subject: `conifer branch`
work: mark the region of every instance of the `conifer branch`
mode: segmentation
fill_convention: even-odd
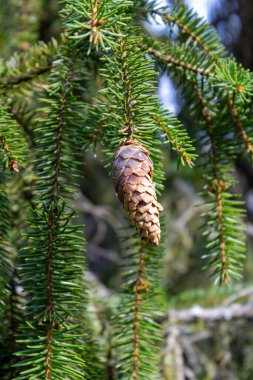
[[[154,11],[154,13],[155,13],[162,17],[162,19],[175,24],[176,25],[186,34],[192,38],[206,53],[210,58],[214,63],[217,59],[213,54],[209,48],[201,38],[192,30],[186,25],[181,22],[181,21],[171,14],[165,14],[158,11]]]
[[[11,76],[1,80],[0,83],[1,88],[7,87],[15,85],[18,85],[24,82],[27,82],[36,78],[50,71],[51,70],[53,61],[49,60],[47,65],[45,66],[39,67],[35,67],[31,69],[29,69],[27,73],[25,73],[15,76]]]
[[[8,286],[10,267],[7,260],[8,256],[7,248],[8,246],[7,242],[8,240],[8,231],[10,227],[10,221],[9,202],[5,191],[4,184],[0,182],[0,210],[1,208],[0,217],[0,295],[1,299],[0,306],[0,324],[2,328],[3,322],[3,313],[6,301],[6,290]]]
[[[58,120],[58,125],[56,129],[56,138],[55,145],[56,149],[54,163],[55,166],[54,171],[54,177],[52,183],[53,185],[51,191],[50,202],[49,206],[56,198],[56,201],[59,197],[60,193],[59,182],[61,167],[60,168],[61,162],[62,144],[64,123],[65,121],[65,109],[67,106],[67,99],[73,76],[73,71],[77,56],[77,55],[74,49],[71,58],[70,65],[67,71],[65,79],[62,85],[62,90],[59,101],[60,103],[59,113]]]
[[[223,204],[221,194],[224,189],[226,189],[226,185],[223,180],[223,179],[219,177],[218,170],[218,166],[219,164],[217,160],[218,154],[216,147],[214,134],[212,128],[212,118],[210,113],[206,105],[205,99],[200,91],[196,85],[195,89],[197,96],[201,106],[203,116],[207,129],[207,133],[209,137],[210,145],[211,152],[210,153],[211,164],[213,179],[210,191],[214,192],[216,200],[219,225],[218,229],[220,244],[220,249],[222,273],[221,282],[228,285],[229,281],[227,270],[226,249],[225,233],[223,219]]]
[[[253,146],[247,133],[244,128],[242,123],[241,123],[239,114],[237,110],[234,105],[234,103],[229,93],[227,93],[227,101],[235,124],[245,144],[246,151],[250,154],[251,158],[253,158]]]
[[[15,54],[13,57],[6,62],[3,62],[3,66],[1,72],[0,87],[7,90],[12,86],[21,84],[27,82],[36,78],[48,72],[52,69],[55,55],[58,48],[58,44],[56,40],[52,39],[48,44],[41,42],[34,46],[28,51],[24,53]],[[61,42],[65,41],[66,37],[63,33],[61,36]]]
[[[214,28],[198,17],[196,13],[187,7],[185,6],[175,7],[171,9],[168,7],[164,7],[163,9],[159,10],[153,8],[152,3],[151,6],[147,8],[140,9],[141,11],[160,16],[165,23],[171,23],[176,25],[181,31],[192,39],[205,53],[213,63],[217,62],[218,57],[223,57],[224,53],[224,49],[220,42],[220,38]]]
[[[152,55],[162,61],[179,67],[183,69],[183,70],[187,70],[196,74],[207,77],[212,77],[213,73],[209,71],[199,67],[192,65],[189,63],[179,60],[175,59],[172,55],[162,53],[161,51],[151,48],[153,47],[151,47],[146,48],[148,54]],[[143,45],[140,46],[144,47]]]
[[[66,7],[61,11],[65,18],[64,22],[68,30],[70,38],[74,40],[76,47],[80,47],[86,44],[85,50],[88,56],[91,52],[92,47],[98,49],[99,45],[104,49],[109,46],[112,47],[116,45],[116,38],[119,37],[118,30],[120,28],[128,22],[130,18],[126,11],[132,4],[132,2],[128,0],[123,0],[119,2],[104,0],[62,0]]]
[[[130,134],[141,145],[147,147],[154,165],[154,174],[156,189],[161,189],[163,174],[161,167],[161,162],[158,152],[161,143],[158,136],[160,130],[152,115],[158,114],[160,109],[155,92],[155,74],[149,60],[145,58],[145,54],[138,47],[139,39],[135,30],[131,30],[125,38],[118,38],[118,44],[114,47],[112,56],[105,57],[106,64],[101,71],[105,78],[104,88],[101,92],[103,98],[98,102],[100,111],[104,115],[104,119],[108,118],[109,131],[105,129],[102,141],[105,147],[105,151],[109,159],[113,157],[115,151]],[[119,314],[115,320],[115,343],[117,348],[119,376],[127,377],[135,379],[140,378],[151,379],[157,368],[157,355],[156,347],[149,340],[147,332],[150,328],[154,333],[155,339],[159,340],[159,326],[155,323],[152,312],[153,296],[156,290],[153,280],[151,291],[150,274],[155,272],[154,266],[159,262],[157,258],[159,249],[145,247],[145,261],[144,257],[144,249],[140,245],[140,236],[133,236],[132,227],[126,243],[126,264],[129,268],[125,275],[129,279],[123,286],[122,302],[119,308]],[[150,356],[147,361],[143,348],[148,341],[150,348]],[[146,284],[150,284],[150,291],[147,295]]]
[[[41,100],[44,105],[42,112],[43,117],[37,121],[37,126],[35,130],[37,159],[35,165],[38,177],[37,186],[39,197],[37,207],[33,210],[31,223],[35,225],[34,238],[34,245],[24,254],[24,261],[28,257],[32,264],[38,254],[41,256],[37,264],[41,269],[35,287],[31,287],[29,280],[32,267],[23,264],[24,287],[31,295],[31,299],[26,308],[26,315],[33,315],[32,329],[29,325],[23,330],[28,332],[27,345],[34,334],[35,336],[32,341],[42,339],[44,348],[36,351],[40,365],[36,366],[28,359],[20,365],[31,366],[29,370],[22,371],[18,379],[24,379],[28,371],[37,376],[43,373],[47,380],[52,380],[60,369],[60,376],[67,376],[71,379],[81,379],[84,375],[80,369],[84,368],[84,363],[80,356],[81,348],[81,334],[79,342],[68,331],[75,319],[74,311],[80,299],[80,293],[83,289],[79,282],[79,278],[83,271],[83,256],[81,255],[82,247],[79,241],[78,228],[70,225],[74,212],[67,211],[66,200],[72,192],[66,185],[71,175],[71,185],[75,184],[75,176],[78,165],[78,151],[75,147],[75,143],[80,140],[80,131],[79,127],[80,117],[78,109],[79,104],[73,93],[73,88],[79,80],[79,74],[77,62],[78,56],[74,48],[64,46],[50,78],[52,85],[46,89],[48,96]],[[70,355],[68,363],[62,363],[61,355]],[[59,343],[63,345],[63,354],[59,355],[58,347]],[[33,250],[32,260],[28,251]],[[28,351],[32,349],[33,343],[31,343]],[[38,293],[38,297],[34,296],[34,292]],[[72,111],[73,103],[76,108]],[[70,135],[72,140],[67,140]],[[29,352],[24,355],[29,357]],[[72,341],[71,346],[67,344]],[[66,309],[66,299],[68,305]]]
[[[181,59],[176,59],[170,54],[166,54],[152,47],[148,47],[148,52],[159,60],[168,64],[169,65],[173,65],[200,75],[204,76],[214,84],[214,86],[225,86],[236,90],[236,92],[240,97],[243,102],[251,92],[251,80],[250,73],[232,61],[230,62],[223,58],[223,54],[220,55],[222,59],[218,59],[215,55],[212,55],[211,60],[214,66],[214,72],[204,68],[200,67],[181,61]],[[202,38],[192,31],[190,25],[188,27],[180,22],[181,16],[184,20],[184,16],[181,11],[177,16],[177,10],[174,10],[175,14],[165,14],[161,11],[151,10],[155,14],[159,14],[164,19],[174,23],[180,28],[202,48],[209,56],[210,48],[203,42],[206,36],[204,33]],[[234,123],[236,127],[241,135],[246,147],[247,152],[253,157],[253,147],[249,137],[240,120],[239,112],[232,99],[228,91],[225,88],[225,95],[227,98],[227,102],[233,118]],[[198,18],[193,14],[191,16],[189,12],[189,18],[193,20]],[[194,23],[191,25],[195,28]]]
[[[4,137],[0,135],[0,147],[1,147],[5,157],[7,161],[8,167],[9,168],[11,172],[19,172],[19,168],[20,166],[18,162],[14,160],[14,159],[10,150],[8,144],[5,143],[5,141]]]
[[[147,291],[149,289],[145,285],[143,281],[143,273],[145,266],[145,255],[143,241],[141,244],[139,255],[140,254],[137,272],[137,276],[135,288],[135,293],[136,291],[135,298],[134,318],[133,327],[133,376],[132,374],[133,380],[138,380],[138,374],[140,365],[139,360],[139,349],[140,351],[139,342],[139,333],[141,313],[142,293],[143,291]]]
[[[209,223],[210,227],[214,222],[215,228],[214,232],[216,237],[206,245],[211,251],[210,256],[212,260],[210,266],[216,267],[214,274],[217,275],[220,283],[228,284],[231,283],[230,277],[237,277],[236,269],[239,270],[241,265],[240,260],[244,255],[240,254],[244,251],[244,243],[240,241],[240,210],[232,210],[232,205],[238,205],[241,203],[233,200],[231,195],[226,193],[230,186],[230,183],[226,183],[226,172],[224,169],[226,161],[221,162],[219,158],[222,153],[220,149],[214,129],[214,120],[209,110],[204,96],[199,88],[195,86],[195,91],[201,107],[204,121],[206,126],[206,130],[210,145],[210,154],[211,178],[208,187],[209,194],[213,194],[214,198],[214,203],[210,202],[211,208],[209,213],[209,217],[212,222]],[[237,248],[236,243],[242,246]],[[211,234],[211,230],[207,233]],[[231,233],[231,238],[229,237]]]
[[[176,125],[172,125],[175,121],[172,116],[169,118],[167,123],[163,122],[161,118],[160,119],[157,115],[153,115],[153,118],[156,122],[158,126],[164,133],[169,139],[170,142],[183,161],[186,165],[191,167],[193,165],[193,161],[196,157],[197,156],[191,152],[195,150],[191,145],[190,140],[186,132],[187,131],[179,130],[178,132]],[[170,126],[170,122],[173,127],[171,129]]]
[[[48,318],[46,332],[47,339],[46,340],[46,355],[45,353],[46,366],[45,370],[46,380],[51,380],[51,362],[52,344],[53,336],[52,338],[53,331],[53,327],[54,321],[52,322],[53,317],[54,313],[53,296],[53,255],[54,251],[53,251],[55,239],[56,232],[55,219],[57,216],[57,208],[55,207],[50,214],[49,223],[48,242],[48,246],[46,267],[47,281],[46,279],[47,284],[46,289],[47,289],[46,300],[46,306]]]
[[[51,370],[51,363],[52,345],[52,341],[53,339],[52,334],[53,330],[52,329],[51,323],[49,320],[47,323],[47,328],[46,337],[47,335],[46,344],[46,350],[45,367],[45,372],[46,380],[50,380],[52,379]]]
[[[64,123],[64,117],[67,98],[73,75],[73,70],[76,60],[76,54],[74,49],[70,62],[70,65],[67,71],[65,80],[62,86],[62,91],[60,97],[60,104],[58,122],[58,126],[55,131],[56,135],[55,147],[56,147],[55,153],[53,177],[52,180],[52,187],[50,192],[49,207],[50,212],[49,217],[48,247],[46,267],[47,279],[47,287],[46,304],[48,319],[46,336],[47,334],[46,347],[46,365],[45,372],[47,380],[51,380],[52,376],[51,371],[51,359],[53,335],[53,327],[56,323],[53,318],[54,313],[53,296],[53,275],[54,267],[53,263],[54,259],[54,246],[56,234],[56,220],[58,212],[57,204],[60,196],[60,190],[59,186],[60,176],[60,168],[62,148],[62,143]],[[51,208],[54,203],[54,206]]]
[[[121,54],[121,60],[123,75],[123,83],[125,95],[125,106],[124,113],[126,124],[125,128],[121,131],[127,134],[128,138],[130,139],[132,138],[133,130],[133,118],[134,116],[132,106],[134,104],[134,100],[132,96],[132,88],[130,79],[129,74],[128,62],[127,57],[128,46],[125,44]]]
[[[223,58],[223,51],[221,51],[220,57],[213,54],[210,48],[205,42],[205,37],[207,42],[207,35],[204,33],[202,37],[196,33],[198,29],[195,26],[193,22],[191,25],[190,21],[196,20],[197,23],[198,18],[185,7],[185,16],[183,13],[183,8],[180,10],[174,9],[170,14],[155,10],[145,9],[150,12],[161,16],[164,21],[171,22],[178,26],[180,29],[199,45],[212,61],[216,70],[215,73],[209,72],[202,68],[191,66],[175,59],[169,55],[166,55],[161,52],[156,50],[151,47],[149,50],[150,54],[154,55],[159,59],[169,63],[173,64],[186,70],[187,69],[200,75],[204,75],[208,78],[213,78],[215,83],[219,81],[226,81],[221,83],[232,87],[236,86],[236,91],[241,97],[245,98],[244,91],[247,95],[251,90],[251,78],[249,73],[237,65],[232,61],[226,64],[226,60],[220,60],[217,58]],[[228,91],[227,93],[226,91],[227,101],[233,117],[235,125],[241,135],[247,149],[252,158],[253,154],[253,147],[248,135],[240,121],[239,112],[234,105]],[[181,21],[185,20],[185,24]],[[208,27],[208,25],[202,24]],[[215,37],[215,33],[214,34],[213,38]]]
[[[0,154],[2,150],[3,155],[2,159],[4,166],[9,168],[11,172],[19,172],[21,163],[25,155],[25,151],[24,147],[25,145],[25,141],[19,128],[17,124],[13,119],[6,105],[6,99],[1,96],[0,99],[0,107],[1,105],[0,114]]]

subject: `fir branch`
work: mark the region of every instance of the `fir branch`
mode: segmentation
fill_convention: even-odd
[[[193,42],[202,49],[212,62],[215,63],[218,58],[224,57],[225,51],[223,46],[220,41],[220,38],[214,28],[197,15],[194,11],[185,6],[175,7],[174,8],[164,7],[160,10],[154,9],[152,3],[149,7],[145,8],[141,8],[140,11],[144,11],[153,15],[157,15],[161,17],[165,24],[167,23],[176,25],[182,33],[183,35],[187,35],[191,40]]]
[[[133,112],[134,112],[132,105],[134,104],[134,100],[132,94],[132,88],[130,79],[129,74],[129,66],[128,68],[129,63],[127,59],[127,52],[128,48],[127,44],[126,44],[123,49],[120,59],[121,59],[122,70],[123,74],[123,81],[124,91],[125,107],[124,111],[125,121],[125,127],[122,131],[122,133],[127,134],[128,138],[131,139],[133,134],[133,127],[134,129],[133,120],[134,116]]]
[[[106,63],[101,70],[104,80],[104,88],[100,92],[100,97],[96,102],[96,107],[110,128],[103,129],[102,140],[109,161],[119,145],[131,136],[150,151],[154,167],[154,176],[157,190],[162,188],[163,173],[161,169],[159,127],[152,116],[159,114],[160,109],[155,90],[155,74],[150,60],[145,58],[145,54],[137,47],[140,41],[135,30],[129,30],[126,37],[118,39],[118,43],[113,49],[113,55],[104,57]],[[147,331],[153,331],[155,339],[159,340],[159,327],[155,322],[151,304],[155,303],[157,287],[154,281],[158,268],[160,248],[149,249],[145,247],[145,261],[144,257],[144,250],[139,237],[128,237],[126,251],[126,264],[129,269],[124,275],[129,279],[124,286],[121,304],[114,324],[116,332],[115,341],[119,376],[126,376],[130,378],[142,378],[149,379],[156,373],[157,347],[150,341]],[[149,344],[149,354],[144,348]],[[102,124],[100,118],[97,128]],[[132,228],[129,232],[133,235]]]
[[[53,266],[54,252],[54,246],[56,235],[56,221],[58,209],[55,207],[50,214],[49,221],[48,244],[47,256],[46,263],[46,274],[47,272],[46,287],[47,291],[46,298],[46,306],[48,317],[46,332],[47,339],[46,340],[46,350],[45,359],[46,363],[45,374],[47,380],[51,380],[52,376],[51,375],[51,356],[52,352],[53,332],[53,326],[51,321],[54,314],[53,293],[53,272],[54,264]]]
[[[223,220],[224,217],[223,212],[223,205],[221,193],[227,187],[223,180],[219,177],[218,170],[218,154],[215,142],[215,139],[212,127],[212,118],[210,113],[208,109],[204,98],[197,86],[195,88],[197,96],[201,106],[202,110],[203,117],[207,128],[207,133],[209,138],[211,149],[210,156],[212,172],[213,178],[211,191],[215,193],[216,203],[217,207],[218,223],[218,231],[220,243],[221,269],[221,277],[220,281],[225,284],[229,284],[229,280],[227,270],[226,245],[225,236],[225,232]]]
[[[12,76],[11,76],[4,80],[0,81],[1,88],[16,85],[32,80],[37,77],[46,73],[49,72],[52,67],[52,62],[50,59],[45,67],[36,67],[32,69],[31,69],[26,73],[20,75]]]
[[[156,10],[151,8],[146,8],[146,11],[161,16],[164,21],[170,22],[176,25],[205,52],[214,66],[214,72],[210,71],[210,75],[206,74],[209,73],[203,68],[187,67],[188,61],[190,62],[189,55],[186,64],[182,64],[181,60],[176,60],[172,55],[172,61],[170,56],[157,51],[151,47],[153,55],[164,62],[168,62],[185,70],[194,71],[201,76],[204,72],[200,70],[205,70],[205,76],[210,80],[214,87],[222,87],[222,91],[225,87],[225,94],[228,98],[228,105],[232,114],[235,126],[241,135],[247,150],[252,156],[251,145],[251,141],[239,118],[240,111],[235,106],[231,106],[230,92],[234,93],[243,102],[248,101],[252,94],[252,77],[250,73],[232,60],[224,59],[224,50],[215,31],[206,23],[204,22],[194,13],[186,7],[175,8],[172,10],[162,11]],[[177,49],[180,50],[176,45],[174,54],[178,54]],[[181,56],[184,50],[181,49]]]
[[[73,71],[77,57],[76,51],[74,49],[73,51],[68,69],[67,68],[66,76],[62,85],[62,90],[60,94],[59,105],[58,125],[55,131],[56,135],[55,146],[56,147],[55,154],[52,184],[49,201],[49,209],[60,198],[60,184],[59,186],[61,166],[60,168],[62,149],[62,145],[63,131],[65,119],[65,109],[70,88],[73,76]],[[49,215],[49,222],[48,245],[46,269],[47,277],[47,287],[46,304],[48,316],[47,328],[46,353],[46,365],[45,372],[47,380],[51,380],[52,377],[51,372],[51,360],[53,336],[53,327],[50,316],[54,314],[53,295],[53,270],[54,266],[53,264],[54,250],[53,250],[56,234],[56,222],[58,211],[57,207],[53,207],[53,208]]]
[[[215,70],[214,74],[215,81],[213,81],[213,85],[222,89],[225,89],[226,92],[234,96],[234,100],[238,98],[239,103],[243,104],[251,102],[252,97],[253,93],[253,80],[252,73],[248,70],[244,69],[241,64],[239,64],[232,58],[228,59],[223,59],[218,61],[215,66]]]
[[[137,33],[135,30],[125,38],[119,38],[117,46],[113,48],[114,56],[103,57],[105,64],[100,71],[104,79],[104,84],[103,89],[99,92],[100,97],[95,101],[97,114],[101,116],[97,122],[95,119],[95,129],[99,129],[102,122],[111,127],[103,129],[103,133],[100,139],[105,147],[105,152],[110,160],[118,146],[131,136],[141,144],[147,147],[151,154],[151,158],[157,165],[157,169],[154,173],[154,180],[157,185],[157,190],[161,190],[161,178],[163,177],[161,167],[161,161],[158,156],[160,141],[158,137],[159,129],[151,115],[159,113],[159,104],[155,93],[156,89],[154,85],[155,81],[155,75],[150,60],[145,58],[145,53],[138,48],[139,38],[135,37]]]
[[[9,255],[8,250],[8,231],[10,228],[10,209],[9,202],[7,196],[5,192],[3,183],[0,183],[0,206],[1,210],[0,215],[0,326],[3,327],[3,313],[6,301],[6,297],[8,293],[8,286],[10,270],[10,267],[8,259]]]
[[[56,40],[52,39],[48,44],[41,42],[34,46],[28,51],[23,53],[16,54],[6,62],[1,62],[1,74],[0,87],[8,90],[12,86],[21,84],[37,78],[38,77],[48,72],[52,69],[54,57],[58,48],[58,44]],[[61,34],[61,42],[64,42],[65,36]]]
[[[117,368],[118,375],[137,380],[141,378],[152,379],[157,374],[158,346],[160,339],[160,327],[155,321],[159,314],[154,310],[160,310],[156,304],[159,298],[159,291],[158,268],[160,264],[160,253],[158,247],[152,248],[144,247],[138,235],[132,236],[131,230],[125,232],[123,248],[125,248],[124,268],[125,272],[123,274],[126,282],[123,286],[123,291],[121,302],[118,309],[118,313],[113,320],[113,324],[116,333],[115,336]],[[152,338],[148,335],[152,330]]]
[[[71,225],[74,214],[65,203],[72,191],[66,183],[70,178],[74,186],[76,182],[76,174],[79,163],[78,149],[75,149],[76,143],[81,141],[79,105],[77,99],[73,94],[73,88],[79,81],[79,65],[77,52],[71,47],[63,46],[59,53],[59,57],[50,78],[52,84],[41,101],[44,105],[42,112],[43,118],[37,120],[35,149],[37,154],[35,166],[38,177],[37,185],[38,195],[37,206],[31,214],[31,221],[33,244],[23,252],[22,270],[23,284],[29,295],[29,301],[26,306],[26,317],[32,317],[32,324],[23,327],[23,333],[27,335],[27,339],[20,339],[27,347],[26,351],[17,354],[26,357],[19,365],[29,368],[21,371],[17,379],[25,379],[28,373],[36,377],[43,376],[48,380],[61,376],[67,376],[71,379],[83,379],[85,367],[81,354],[84,348],[80,340],[76,339],[75,334],[70,333],[71,329],[76,329],[75,322],[75,314],[81,298],[81,294],[84,290],[80,281],[84,268],[84,262],[82,254],[83,247],[79,234],[80,227]],[[30,362],[29,356],[37,342],[40,348],[36,350],[36,362]],[[31,285],[31,276],[35,263],[39,270]],[[64,355],[69,358],[65,364],[61,359]],[[58,344],[62,345],[60,353]]]
[[[154,115],[153,118],[156,122],[159,128],[163,131],[165,136],[168,137],[169,141],[174,149],[178,154],[181,159],[182,165],[193,166],[193,162],[197,156],[193,153],[195,149],[192,145],[189,137],[183,127],[180,123],[174,116],[168,115],[165,111],[161,111],[160,115]]]
[[[75,50],[73,50],[72,55],[70,59],[70,64],[67,70],[66,75],[62,84],[62,90],[60,94],[59,102],[59,106],[58,124],[56,130],[55,129],[56,137],[55,144],[56,150],[55,154],[53,175],[54,175],[52,183],[53,185],[51,190],[50,201],[49,205],[51,205],[54,200],[59,198],[60,193],[59,182],[60,173],[61,167],[62,141],[63,137],[63,132],[65,120],[65,109],[67,106],[67,100],[68,94],[72,85],[72,81],[74,72],[73,72],[75,64],[76,64],[77,54]]]
[[[194,80],[192,75],[199,75],[205,78],[212,86],[213,90],[220,89],[219,97],[223,98],[225,93],[226,101],[233,118],[233,123],[245,144],[247,152],[252,156],[252,145],[250,135],[245,129],[242,122],[240,120],[240,115],[241,103],[243,103],[251,96],[252,82],[250,73],[232,61],[232,63],[226,60],[218,59],[210,65],[210,61],[206,61],[198,52],[193,53],[189,46],[175,44],[171,44],[166,47],[162,43],[157,44],[151,38],[145,38],[145,44],[141,44],[142,48],[146,46],[147,51],[157,59],[162,70],[164,63],[173,75],[177,68],[182,69],[186,75],[186,78],[191,82]],[[156,48],[158,45],[160,50],[163,46],[165,51],[169,49],[170,54],[164,53]],[[232,100],[231,92],[238,99],[235,106],[235,100]]]
[[[25,141],[19,128],[17,124],[13,119],[6,105],[7,101],[2,95],[0,98],[0,107],[1,105],[0,114],[0,154],[2,151],[2,161],[4,168],[9,168],[11,172],[19,172],[21,165],[26,153],[25,146]]]
[[[227,99],[228,105],[232,115],[234,123],[236,126],[243,140],[245,145],[246,150],[250,155],[252,159],[253,157],[253,146],[251,140],[248,135],[240,119],[240,116],[237,110],[234,105],[234,102],[229,93],[227,93]]]
[[[210,48],[192,28],[185,23],[183,22],[177,17],[179,15],[167,14],[161,14],[160,12],[156,12],[156,14],[160,15],[165,21],[173,23],[179,27],[182,31],[193,39],[207,54],[211,59],[211,60],[216,61],[216,57],[213,54],[211,49]],[[189,10],[187,8],[187,10],[189,14]]]
[[[217,132],[215,132],[215,122],[208,108],[208,104],[199,88],[195,85],[195,91],[201,107],[203,118],[205,122],[207,134],[210,145],[210,163],[212,175],[209,181],[208,192],[214,200],[214,204],[210,201],[211,208],[208,214],[210,219],[209,223],[209,231],[204,232],[211,237],[211,226],[215,228],[214,232],[215,236],[213,241],[211,241],[207,244],[207,248],[210,248],[210,255],[203,256],[212,258],[210,266],[215,268],[213,275],[217,275],[220,284],[222,283],[227,284],[231,283],[231,276],[236,278],[240,275],[238,273],[241,267],[241,260],[244,256],[243,253],[245,249],[244,243],[241,240],[240,218],[242,211],[236,209],[241,203],[234,200],[232,196],[226,192],[231,186],[231,179],[227,184],[226,176],[230,174],[225,165],[227,165],[226,158],[220,159],[222,153],[217,138]]]
[[[148,53],[156,58],[157,58],[163,62],[177,66],[183,69],[184,70],[188,70],[196,74],[207,77],[212,77],[213,73],[203,68],[198,67],[190,64],[190,63],[175,59],[172,55],[162,53],[161,51],[151,48],[153,47],[148,47],[147,49],[146,47],[147,53]],[[142,44],[141,47],[145,47]]]
[[[133,374],[132,376],[133,380],[137,380],[139,371],[140,364],[139,359],[139,353],[140,349],[139,344],[139,333],[141,313],[142,295],[142,291],[148,291],[148,287],[144,283],[143,276],[143,272],[145,268],[145,258],[144,245],[142,241],[139,253],[139,261],[137,271],[137,277],[135,287],[136,292],[135,299],[133,330]]]

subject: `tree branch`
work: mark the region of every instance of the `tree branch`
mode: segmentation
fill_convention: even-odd
[[[183,69],[184,70],[188,70],[193,72],[202,76],[211,77],[213,76],[213,73],[200,67],[194,66],[186,62],[179,60],[175,59],[172,55],[162,53],[161,51],[151,48],[153,47],[148,47],[147,50],[148,53],[161,60],[162,61],[166,62],[179,67]],[[139,45],[143,48],[145,48],[144,44]]]
[[[133,366],[133,380],[138,380],[139,366],[140,366],[139,357],[139,333],[141,313],[142,292],[147,290],[147,289],[143,282],[143,274],[145,263],[145,259],[143,242],[141,242],[140,255],[138,269],[136,285],[135,306],[134,314],[133,337],[133,349],[134,347],[133,358],[134,361]]]
[[[206,105],[205,99],[200,91],[196,85],[195,90],[201,107],[204,120],[207,128],[207,132],[211,146],[210,153],[211,164],[213,179],[215,181],[211,186],[211,190],[215,195],[217,207],[217,214],[219,227],[218,230],[220,241],[220,251],[222,271],[222,282],[225,284],[230,283],[227,271],[226,242],[225,236],[226,236],[224,223],[223,218],[223,210],[222,191],[227,187],[223,180],[220,176],[218,172],[218,167],[217,148],[215,143],[215,139],[212,126],[212,117]]]
[[[13,85],[17,85],[21,83],[27,82],[34,79],[39,76],[46,73],[46,72],[50,71],[53,65],[53,60],[49,60],[47,66],[43,66],[38,68],[29,69],[27,73],[25,73],[15,76],[11,76],[8,78],[4,80],[0,80],[0,86],[5,88]]]
[[[209,322],[222,321],[222,320],[229,321],[235,319],[253,319],[253,306],[251,302],[249,302],[243,305],[239,304],[234,304],[230,306],[223,305],[213,308],[204,308],[200,306],[196,305],[189,309],[179,310],[174,309],[170,310],[168,316],[169,320],[181,322],[193,322],[199,319]]]

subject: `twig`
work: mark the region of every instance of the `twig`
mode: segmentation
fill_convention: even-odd
[[[165,62],[170,63],[174,65],[193,72],[196,74],[199,74],[203,76],[210,77],[214,76],[213,73],[200,67],[192,65],[186,62],[179,60],[175,59],[172,55],[168,54],[164,54],[164,53],[151,47],[147,47],[147,52],[157,58]],[[142,44],[140,44],[140,47],[146,47]]]
[[[49,71],[52,67],[53,60],[49,60],[51,61],[48,61],[48,65],[43,67],[35,68],[29,70],[27,71],[29,72],[20,74],[21,75],[7,77],[5,80],[0,80],[0,86],[3,88],[9,87],[13,85],[17,85],[34,79],[39,76]]]
[[[229,321],[235,319],[241,319],[239,318],[248,319],[253,319],[253,306],[251,302],[250,302],[243,305],[239,304],[234,304],[228,307],[223,305],[213,308],[204,308],[200,306],[196,305],[189,309],[179,310],[174,309],[170,310],[168,316],[169,320],[175,320],[181,322],[192,322],[199,319],[207,322],[222,321],[222,320]]]

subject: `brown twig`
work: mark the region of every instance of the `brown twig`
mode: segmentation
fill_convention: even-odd
[[[143,273],[145,265],[145,255],[143,241],[141,241],[141,244],[139,260],[137,276],[135,291],[136,291],[135,298],[134,322],[133,327],[133,374],[132,376],[133,380],[138,380],[138,376],[140,364],[139,359],[139,335],[140,323],[141,313],[142,293],[148,291],[148,287],[144,284],[143,277]]]
[[[229,94],[227,94],[227,101],[233,117],[235,125],[237,126],[238,131],[239,131],[244,142],[247,150],[253,159],[253,147],[249,138],[240,120],[238,111],[237,110],[234,106],[234,103]]]

